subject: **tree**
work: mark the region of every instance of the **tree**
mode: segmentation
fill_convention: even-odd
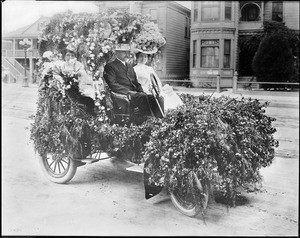
[[[281,23],[275,22],[270,22],[266,21],[264,24],[264,34],[260,35],[261,39],[259,46],[256,52],[252,61],[252,68],[256,77],[257,77],[257,81],[264,82],[299,82],[299,79],[294,76],[297,74],[297,65],[295,60],[299,59],[299,38],[297,34],[292,30],[288,28]],[[278,85],[263,85],[263,88],[278,87]],[[247,45],[255,48],[256,44],[251,45],[248,41]]]

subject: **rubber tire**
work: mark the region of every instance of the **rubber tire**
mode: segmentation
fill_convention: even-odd
[[[194,217],[198,215],[201,211],[206,209],[209,199],[209,190],[208,186],[203,186],[207,195],[204,209],[198,204],[193,204],[193,207],[189,208],[187,208],[182,204],[181,203],[181,198],[176,193],[172,192],[170,192],[171,200],[173,204],[179,211],[185,215],[190,217]]]
[[[46,178],[52,182],[60,184],[64,184],[70,181],[74,176],[77,170],[77,165],[76,161],[70,158],[68,158],[69,162],[69,166],[68,167],[63,175],[59,175],[59,174],[56,175],[50,171],[47,161],[46,156],[38,155],[38,158],[40,166]]]

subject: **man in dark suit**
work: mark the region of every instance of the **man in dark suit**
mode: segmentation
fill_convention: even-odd
[[[131,64],[130,64],[125,61],[129,58],[130,50],[129,45],[121,45],[116,50],[116,59],[112,62],[106,64],[103,75],[106,82],[112,91],[119,94],[126,95],[130,102],[131,107],[135,108],[137,107],[142,115],[149,116],[155,116],[160,117],[162,116],[159,109],[157,104],[153,95],[147,95],[143,90],[140,84],[138,83],[136,74]]]

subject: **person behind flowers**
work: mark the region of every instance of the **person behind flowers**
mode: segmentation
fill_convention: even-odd
[[[83,64],[77,60],[76,55],[76,48],[69,45],[66,50],[64,60],[65,58],[65,62],[62,64],[61,69],[63,74],[72,74],[74,73],[78,75],[78,89],[74,90],[72,90],[72,96],[78,100],[78,102],[83,104],[87,106],[87,110],[89,114],[95,115],[94,110],[95,91],[93,82],[92,78],[86,71]]]
[[[123,45],[118,45],[116,48],[116,59],[111,62],[106,64],[104,70],[104,78],[108,85],[112,91],[119,94],[126,95],[130,101],[130,105],[132,109],[138,108],[140,113],[145,116],[153,116],[162,117],[161,113],[155,100],[154,96],[146,94],[138,81],[134,70],[131,64],[127,63],[130,55],[130,46],[125,44]]]
[[[45,51],[42,56],[42,75],[43,77],[50,71],[53,66],[53,53],[50,51]]]
[[[140,83],[143,89],[147,94],[151,94],[152,88],[151,75],[152,73],[155,77],[157,81],[158,86],[158,90],[160,94],[164,99],[164,109],[166,110],[170,109],[174,109],[178,106],[183,105],[182,101],[176,93],[174,92],[172,87],[167,84],[163,87],[159,78],[154,70],[151,66],[147,66],[146,64],[148,60],[148,56],[154,53],[158,50],[149,52],[137,49],[135,50],[139,52],[136,54],[137,64],[134,68],[135,74],[136,72],[138,82]]]

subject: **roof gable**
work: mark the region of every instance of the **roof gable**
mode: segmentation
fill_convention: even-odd
[[[46,17],[42,17],[40,18],[32,24],[26,26],[18,29],[12,32],[7,33],[3,35],[3,38],[17,38],[32,37],[37,38],[41,31],[40,25],[41,23],[49,20],[50,19]]]

